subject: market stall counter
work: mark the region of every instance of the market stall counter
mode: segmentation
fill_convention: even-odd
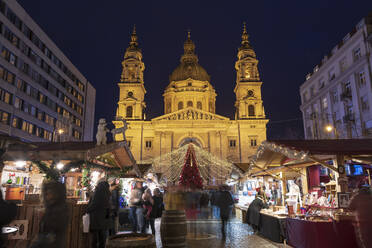
[[[354,247],[358,247],[354,230],[353,226],[351,221],[310,221],[298,219],[288,218],[286,219],[287,237],[287,241],[289,245],[294,247],[309,248],[317,247],[320,248],[329,248]]]
[[[260,215],[259,233],[264,237],[274,242],[281,243],[286,239],[286,216],[275,214],[272,211],[268,210],[261,210]]]

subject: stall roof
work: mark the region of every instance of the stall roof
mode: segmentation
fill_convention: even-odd
[[[338,139],[336,140],[277,140],[265,141],[259,146],[255,155],[250,158],[250,169],[247,174],[263,175],[273,173],[287,168],[288,167],[302,167],[314,164],[319,163],[332,169],[336,169],[335,167],[325,164],[325,160],[333,159],[338,155],[345,155],[353,158],[355,157],[372,158],[372,139]],[[274,167],[269,170],[267,169],[270,167]]]
[[[125,141],[114,142],[104,145],[96,146],[95,142],[40,142],[17,144],[10,144],[2,158],[4,161],[25,160],[79,160],[83,160],[96,162],[100,162],[104,165],[111,165],[99,160],[101,155],[109,154],[115,166],[122,168],[125,166],[134,166],[136,163]]]
[[[326,139],[322,140],[273,140],[267,141],[278,145],[287,147],[294,150],[301,151],[305,151],[312,155],[336,155],[340,154],[345,155],[372,155],[372,139]]]

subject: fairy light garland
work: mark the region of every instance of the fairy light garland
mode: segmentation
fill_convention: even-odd
[[[221,159],[217,157],[205,150],[191,143],[195,152],[195,159],[199,169],[204,184],[205,183],[215,180],[227,180],[235,168],[233,164],[226,160]],[[179,179],[183,166],[185,162],[185,156],[187,152],[188,147],[189,146],[185,145],[171,152],[158,157],[157,158],[139,161],[136,163],[141,164],[152,164],[152,168],[149,170],[153,173],[160,173],[163,180],[159,179],[159,181],[169,181],[175,182]],[[234,170],[240,174],[241,175],[240,171]]]

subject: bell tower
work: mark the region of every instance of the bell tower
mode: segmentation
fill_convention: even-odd
[[[258,61],[256,55],[248,40],[248,34],[246,30],[246,25],[244,22],[243,29],[241,45],[238,51],[237,57],[238,59],[235,64],[236,74],[236,85],[234,91],[236,98],[235,105],[236,110],[235,119],[264,119],[265,115],[262,98],[261,97],[261,87],[262,83],[259,76],[258,67],[257,69]]]
[[[134,26],[130,41],[129,46],[126,50],[124,55],[124,59],[122,62],[122,70],[121,79],[118,84],[120,92],[117,112],[116,116],[129,120],[144,120],[144,110],[146,106],[144,99],[146,92],[144,85],[144,79],[143,74],[145,67],[144,63],[142,61],[142,54],[141,50],[138,46],[138,39],[135,26]]]

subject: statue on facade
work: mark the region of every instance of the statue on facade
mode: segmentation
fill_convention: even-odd
[[[125,133],[128,128],[128,124],[126,120],[121,118],[122,119],[117,119],[120,120],[123,122],[123,126],[119,128],[112,129],[111,132],[113,136],[114,141],[115,139],[115,135],[118,134],[122,133],[123,137],[123,140],[126,141],[126,138]]]
[[[106,145],[107,141],[106,133],[110,130],[106,127],[107,124],[105,119],[104,118],[100,118],[102,119],[99,119],[99,123],[98,125],[96,137],[98,147],[100,145]]]

